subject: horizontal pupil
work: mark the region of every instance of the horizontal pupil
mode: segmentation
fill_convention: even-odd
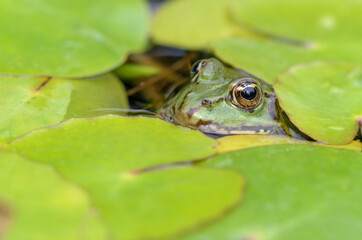
[[[244,88],[241,92],[241,96],[246,99],[248,100],[252,100],[256,97],[257,93],[255,88],[253,87],[248,87]]]

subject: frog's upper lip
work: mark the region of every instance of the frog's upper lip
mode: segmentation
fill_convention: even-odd
[[[226,126],[221,124],[209,122],[208,124],[198,126],[198,127],[202,132],[212,134],[228,135],[237,134],[265,134],[263,135],[272,134],[285,134],[284,130],[283,129],[279,124],[278,122],[271,122],[268,124],[263,123],[263,125],[259,125],[257,124],[246,126],[247,125],[235,126],[236,127],[230,126]]]

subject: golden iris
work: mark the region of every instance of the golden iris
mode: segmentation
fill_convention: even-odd
[[[244,78],[237,82],[233,87],[230,93],[230,99],[233,104],[238,107],[247,110],[255,109],[257,107],[261,104],[263,95],[263,92],[260,86],[257,82],[252,79],[248,78]]]

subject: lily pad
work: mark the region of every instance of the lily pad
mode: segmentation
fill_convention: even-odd
[[[64,119],[68,119],[72,117],[86,117],[99,116],[113,111],[117,111],[117,109],[126,110],[129,108],[128,99],[125,88],[120,80],[112,74],[107,74],[101,76],[85,79],[78,79],[69,81],[73,85],[73,89],[70,102],[67,109],[67,113]]]
[[[359,0],[346,0],[342,2],[338,0],[312,0],[314,1],[298,0],[291,1],[285,0],[273,0],[269,1],[257,0],[245,0],[243,1],[235,1],[232,9],[234,10],[234,17],[238,19],[240,24],[248,26],[248,28],[261,33],[276,36],[291,40],[306,41],[325,40],[329,41],[332,39],[340,41],[355,39],[361,39],[362,36],[360,32],[355,30],[362,28],[362,24],[360,12],[362,9],[362,2]]]
[[[1,47],[0,64],[0,73],[11,74],[74,77],[87,76],[102,73],[110,70],[123,62],[129,52],[142,50],[146,44],[147,36],[147,7],[145,1],[139,0],[107,0],[102,2],[94,0],[81,0],[75,2],[71,0],[55,1],[25,0],[15,0],[13,1],[1,1],[0,6],[0,22],[4,23],[1,29],[0,40]]]
[[[349,144],[345,145],[336,145],[322,144],[318,142],[309,141],[296,139],[288,136],[278,135],[268,135],[270,136],[262,135],[232,135],[217,139],[218,144],[215,149],[220,153],[233,151],[255,147],[265,146],[270,145],[293,144],[306,144],[322,146],[327,147],[342,148],[356,151],[361,152],[362,150],[362,143],[359,141],[354,141]]]
[[[245,0],[234,4],[233,12],[240,25],[261,36],[257,38],[234,38],[217,41],[212,44],[215,54],[225,61],[235,66],[243,69],[271,83],[276,82],[278,74],[287,70],[295,64],[319,60],[332,61],[344,61],[359,64],[362,60],[362,48],[360,43],[362,36],[358,30],[362,28],[360,13],[362,6],[360,1],[350,0],[344,2],[319,0],[313,1],[295,1],[275,0],[266,2]]]
[[[74,117],[80,117],[100,115],[105,112],[95,110],[105,108],[127,108],[128,104],[124,88],[120,81],[110,74],[95,78],[76,80],[71,80],[39,77],[35,78],[19,77],[0,77],[0,138],[4,141],[12,139],[35,129],[56,124],[67,118]]]
[[[62,121],[67,111],[67,107],[70,101],[73,87],[71,83],[65,80],[60,79],[56,80],[48,78],[33,78],[11,77],[0,77],[0,116],[0,139],[11,139],[37,128],[53,125]]]
[[[153,66],[149,66],[145,65],[130,63],[126,63],[115,70],[115,74],[121,78],[122,80],[126,80],[129,81],[135,79],[149,77],[156,75],[160,73],[159,69]]]
[[[220,216],[240,200],[244,183],[240,175],[233,171],[222,171],[211,169],[201,169],[188,167],[163,169],[156,167],[162,164],[168,164],[205,158],[215,153],[212,147],[215,141],[194,130],[185,129],[165,122],[159,119],[122,117],[109,115],[103,117],[84,119],[73,119],[52,128],[38,130],[31,133],[5,147],[6,151],[14,151],[33,160],[52,165],[66,178],[78,184],[88,191],[111,233],[117,239],[143,239],[167,237],[195,228]]]
[[[213,42],[212,47],[218,57],[234,66],[242,69],[272,84],[274,84],[277,80],[278,75],[286,71],[291,67],[297,64],[320,60],[327,61],[341,61],[358,64],[362,61],[362,56],[358,51],[362,51],[361,46],[356,42],[349,42],[338,44],[338,45],[330,43],[318,43],[318,47],[314,48],[303,47],[282,43],[284,42],[273,41],[269,39],[243,38],[231,38],[229,39]]]
[[[360,203],[361,195],[360,187],[361,179],[362,154],[358,152],[305,145],[280,145],[254,148],[230,153],[221,154],[200,165],[207,167],[215,167],[240,171],[245,177],[248,183],[243,204],[219,221],[191,236],[185,239],[256,239],[301,240],[318,238],[331,240],[346,239],[351,240],[358,239],[362,233],[361,224],[362,208]]]
[[[346,64],[330,63],[315,63],[297,66],[280,76],[275,88],[280,104],[291,120],[299,129],[314,139],[324,142],[334,144],[345,144],[351,142],[357,133],[362,116],[362,71],[360,66]]]
[[[229,4],[231,0],[222,1],[212,0],[178,0],[166,2],[156,14],[151,30],[151,35],[154,41],[159,44],[186,48],[191,49],[201,49],[206,48],[211,41],[214,40],[227,38],[233,36],[238,36],[247,34],[247,32],[236,25],[229,16]]]
[[[97,172],[106,172],[110,175],[116,173],[134,171],[159,165],[206,158],[216,152],[211,148],[216,142],[197,131],[179,127],[155,118],[133,117],[123,117],[112,115],[101,116],[101,117],[78,119],[71,119],[53,127],[41,129],[30,133],[10,143],[5,149],[15,149],[24,156],[46,163],[50,163],[58,167],[68,166],[76,173],[73,177],[80,181],[89,181],[95,177],[83,178],[82,173],[89,175],[85,168],[92,169]]]
[[[109,181],[100,181],[87,186],[96,205],[100,210],[107,224],[117,239],[157,239],[174,236],[197,229],[201,225],[217,220],[228,210],[238,204],[241,198],[244,183],[239,173],[226,170],[202,169],[187,167],[182,167],[150,172],[137,175],[125,175]]]
[[[80,189],[70,183],[63,180],[51,167],[26,160],[15,154],[0,152],[0,235],[1,239],[8,240],[26,239],[33,240],[43,240],[54,239],[58,240],[69,239],[75,240],[76,239],[105,239],[105,232],[102,225],[94,211],[86,194]]]

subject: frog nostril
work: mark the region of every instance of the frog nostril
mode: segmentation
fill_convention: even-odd
[[[200,60],[195,63],[193,65],[191,69],[191,72],[197,72],[199,69],[200,63],[201,65],[202,60]]]
[[[200,60],[196,62],[195,62],[192,67],[190,72],[191,78],[193,78],[200,73],[200,72],[202,68],[202,67],[206,65],[206,60]]]
[[[205,108],[210,108],[212,106],[212,102],[209,100],[205,99],[203,100],[202,101],[202,106],[207,107]]]

